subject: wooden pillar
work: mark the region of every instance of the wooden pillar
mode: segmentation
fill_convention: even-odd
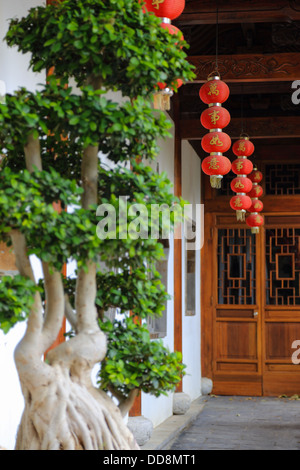
[[[182,353],[182,246],[181,225],[175,229],[174,250],[174,350]],[[174,151],[174,194],[177,198],[182,196],[182,144],[179,125],[180,123],[180,104],[179,95],[177,94],[173,97],[174,115],[175,136]],[[177,387],[177,392],[182,392],[182,380]]]

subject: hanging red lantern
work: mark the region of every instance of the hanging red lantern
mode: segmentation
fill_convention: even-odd
[[[252,162],[245,157],[239,157],[239,158],[235,160],[232,164],[232,171],[237,175],[248,175],[252,172],[253,168],[253,166]],[[249,177],[251,180],[250,176]]]
[[[218,130],[211,130],[210,133],[206,134],[202,139],[201,143],[203,150],[209,153],[215,152],[224,153],[230,149],[231,145],[231,140],[228,134]]]
[[[262,181],[263,177],[262,173],[258,170],[255,168],[249,177],[253,183],[260,183]]]
[[[235,196],[231,198],[230,203],[231,208],[236,211],[237,216],[237,220],[241,221],[245,221],[245,218],[246,212],[251,206],[252,202],[249,196],[246,195],[246,193],[240,193]]]
[[[247,217],[246,220],[246,224],[251,228],[251,232],[254,233],[259,233],[259,228],[263,225],[264,221],[263,217],[259,214],[257,213],[253,213]]]
[[[231,188],[233,192],[240,193],[248,193],[251,191],[252,185],[252,181],[244,175],[234,178],[231,182]],[[246,194],[250,197],[252,197],[248,194]]]
[[[256,212],[260,212],[262,211],[264,206],[262,201],[261,201],[257,198],[252,198],[251,201],[251,205],[249,209],[247,210],[252,213]]]
[[[229,125],[231,118],[230,114],[224,107],[220,106],[212,106],[207,109],[201,114],[200,121],[203,127],[207,129],[213,129],[218,128],[223,129]]]
[[[210,181],[212,188],[220,188],[222,178],[231,170],[231,163],[229,159],[222,154],[231,148],[231,140],[230,136],[222,131],[230,122],[231,117],[229,112],[221,106],[229,98],[229,87],[221,80],[218,72],[214,72],[209,75],[206,83],[201,88],[199,92],[200,99],[210,106],[201,114],[200,121],[203,127],[210,130],[202,139],[201,144],[204,151],[211,155],[202,162],[202,168],[205,173],[211,175]],[[211,168],[217,160],[222,162],[222,164],[216,163],[220,168]],[[209,161],[209,168],[205,167]],[[213,170],[218,170],[217,174]]]
[[[166,20],[164,20],[161,24],[161,26],[162,28],[167,30],[170,34],[175,35],[180,35],[180,41],[183,41],[184,39],[183,33],[175,26],[171,24],[171,23]]]
[[[263,194],[263,187],[256,183],[253,183],[252,188],[248,193],[248,196],[251,198],[258,198],[262,196]]]
[[[219,153],[215,153],[205,158],[202,163],[202,169],[205,174],[210,176],[210,183],[213,188],[221,188],[221,181],[224,175],[225,175],[230,171],[231,165],[230,160],[226,157]]]
[[[145,7],[148,12],[153,12],[157,17],[162,18],[168,18],[172,21],[181,15],[185,7],[185,0],[145,0]]]
[[[243,156],[248,157],[252,155],[255,149],[254,144],[250,141],[249,137],[243,137],[237,141],[233,144],[232,149],[233,152],[236,156],[241,157]]]
[[[167,111],[170,110],[170,100],[174,93],[174,88],[178,89],[183,83],[182,79],[177,79],[174,83],[170,85],[165,83],[159,82],[157,85],[160,90],[154,93],[154,109],[163,110]],[[166,16],[161,24],[161,27],[167,30],[170,34],[174,35],[176,34],[180,34],[180,40],[184,41],[184,37],[182,33],[178,28],[171,24],[171,20]]]
[[[215,75],[215,76],[208,77],[207,81],[200,89],[199,95],[202,102],[209,105],[218,103],[223,104],[229,98],[230,92],[229,88],[227,84],[221,80],[219,76]]]

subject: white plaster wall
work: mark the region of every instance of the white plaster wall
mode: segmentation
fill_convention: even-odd
[[[0,390],[0,445],[8,449],[14,449],[17,428],[20,420],[24,405],[19,383],[18,377],[13,358],[13,352],[16,345],[23,336],[25,329],[25,324],[18,324],[7,336],[0,332],[0,375],[1,379]],[[0,80],[4,81],[6,86],[6,92],[11,93],[22,85],[32,90],[45,79],[42,74],[34,74],[28,70],[29,59],[28,55],[23,55],[17,52],[16,48],[8,48],[3,40],[8,28],[8,19],[16,16],[20,17],[25,15],[29,8],[45,3],[40,0],[0,0]],[[33,258],[33,262],[37,277],[39,276],[39,267]]]
[[[152,421],[154,427],[158,425],[172,415],[173,399],[173,394],[171,393],[166,396],[162,396],[158,398],[142,393],[142,415]],[[173,242],[171,238],[170,243],[170,247],[168,269],[168,283],[167,290],[172,298],[167,303],[167,336],[163,340],[164,344],[172,351],[174,350],[174,303],[173,299],[174,291],[174,255]],[[171,129],[172,138],[158,141],[158,145],[160,150],[157,160],[159,164],[159,173],[167,172],[169,180],[174,184],[174,129]],[[156,163],[148,163],[156,170]]]
[[[183,379],[183,392],[188,394],[193,400],[201,395],[201,322],[200,299],[200,249],[196,253],[196,316],[185,316],[185,270],[186,254],[185,243],[182,244],[183,251],[182,252],[183,268],[182,297],[183,301],[182,310],[183,328],[182,332],[183,342],[183,361],[187,366],[186,375]],[[201,162],[199,157],[187,141],[182,141],[182,197],[195,207],[196,204],[201,204],[201,189],[200,185],[201,167]]]
[[[182,314],[183,328],[183,363],[187,365],[187,374],[183,380],[183,392],[187,393],[193,400],[201,395],[201,368],[200,353],[201,349],[200,332],[200,249],[196,255],[196,267],[197,277],[196,282],[198,287],[196,297],[196,315],[192,317],[185,317],[185,305],[183,301]],[[199,158],[189,143],[184,141],[182,145],[182,197],[193,205],[201,203],[200,180],[201,163]],[[142,415],[152,421],[154,427],[156,427],[172,415],[173,403],[173,394],[156,398],[142,393]],[[160,150],[160,154],[157,160],[159,163],[159,171],[167,171],[170,181],[174,182],[174,129],[173,132],[173,138],[165,141],[159,142]],[[173,299],[168,302],[167,311],[167,336],[163,341],[172,351],[174,348],[174,302]],[[174,257],[173,244],[171,240],[170,248],[168,287],[169,294],[174,295]],[[184,274],[185,258],[185,249],[183,243],[183,300],[185,297],[185,278]]]

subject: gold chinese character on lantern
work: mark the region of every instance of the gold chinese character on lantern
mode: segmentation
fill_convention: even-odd
[[[208,95],[214,95],[218,96],[220,92],[219,91],[217,85],[217,83],[211,83],[209,84],[210,92],[209,90]]]
[[[256,194],[259,195],[260,191],[260,189],[261,188],[257,187],[255,189]]]
[[[258,202],[256,204],[255,202],[254,209],[260,209],[260,205]]]
[[[237,181],[234,186],[235,188],[239,189],[243,189],[244,187],[244,186],[241,181]]]
[[[238,147],[238,151],[243,151],[244,153],[245,149],[245,143],[244,142],[240,142]]]
[[[164,3],[165,0],[152,0],[152,5],[157,9],[159,9],[159,5],[163,3]]]
[[[240,171],[243,169],[243,163],[242,161],[238,161],[236,164],[236,168],[239,172]]]
[[[255,222],[259,224],[261,223],[261,220],[259,215],[257,215],[255,219]]]
[[[219,163],[218,159],[214,157],[214,159],[213,157],[210,161],[209,168],[210,169],[216,170],[219,169],[219,164],[217,163]]]
[[[223,142],[220,140],[218,135],[217,135],[213,137],[210,142],[210,145],[223,146]]]
[[[234,204],[236,207],[240,207],[242,206],[242,202],[240,198],[238,197],[237,197],[234,203]]]
[[[219,111],[215,110],[213,112],[209,113],[210,118],[212,123],[215,124],[219,121],[220,118]]]
[[[254,180],[260,181],[260,175],[257,173],[254,178]]]

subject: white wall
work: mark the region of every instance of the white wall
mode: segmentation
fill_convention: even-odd
[[[183,392],[188,394],[193,400],[201,395],[201,368],[200,353],[201,349],[200,338],[200,249],[196,255],[196,282],[198,287],[196,297],[196,315],[189,317],[185,316],[185,278],[184,269],[186,257],[185,247],[183,242],[183,287],[183,300],[182,311],[183,333],[183,363],[187,365],[187,374],[183,380]],[[199,158],[189,143],[184,141],[182,145],[182,197],[193,205],[201,203],[200,182],[201,163]],[[156,398],[142,393],[142,415],[152,421],[154,427],[156,427],[172,415],[173,401],[173,394],[171,393],[166,397],[164,396]],[[157,160],[159,163],[159,172],[166,171],[170,180],[174,183],[174,129],[172,129],[173,138],[159,142],[160,154]],[[173,299],[168,302],[167,311],[167,335],[164,339],[164,344],[168,346],[170,350],[174,350],[174,303]],[[173,242],[170,240],[170,250],[168,284],[168,292],[173,298],[174,292],[174,257]]]
[[[187,366],[186,375],[183,379],[183,392],[188,394],[193,400],[201,395],[201,333],[200,288],[200,249],[196,253],[196,316],[185,316],[185,283],[184,268],[186,260],[186,250],[183,242],[183,257],[183,278],[182,287],[183,291],[182,295],[183,303],[182,307],[183,323],[182,338],[183,336],[183,361]],[[201,162],[199,157],[187,141],[182,141],[182,197],[195,207],[197,204],[201,204],[201,189],[200,185],[201,177]]]
[[[158,398],[142,393],[142,415],[152,421],[154,427],[158,425],[172,415],[172,411],[173,395],[163,396]],[[164,344],[172,351],[174,350],[174,303],[173,299],[174,291],[174,256],[173,241],[170,239],[170,245],[168,269],[168,283],[167,290],[172,299],[167,302],[167,336],[163,340]],[[173,137],[157,142],[160,149],[159,157],[155,160],[159,163],[159,173],[167,172],[169,180],[174,184],[174,128],[169,131]],[[156,162],[155,162],[150,165],[156,170]]]
[[[25,328],[25,324],[18,324],[7,336],[0,332],[0,375],[1,379],[0,390],[0,446],[4,447],[8,449],[13,449],[15,444],[15,436],[24,406],[18,378],[13,358],[13,352],[16,345],[23,336]],[[3,40],[8,28],[8,19],[15,17],[20,17],[24,16],[30,7],[45,4],[40,0],[0,0],[0,80],[4,81],[6,85],[6,92],[11,93],[22,85],[32,90],[45,79],[42,74],[34,74],[28,70],[29,59],[28,55],[23,55],[17,52],[16,48],[8,48]]]

